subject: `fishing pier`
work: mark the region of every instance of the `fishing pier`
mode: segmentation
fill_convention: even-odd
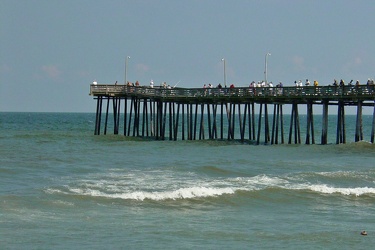
[[[354,106],[356,110],[355,142],[364,140],[363,129],[362,108],[369,107],[372,111],[372,122],[369,140],[374,144],[375,118],[375,85],[366,85],[282,87],[207,88],[173,88],[96,84],[91,84],[90,89],[90,94],[96,101],[95,135],[107,134],[109,126],[113,127],[113,133],[127,136],[149,138],[157,140],[202,140],[206,139],[217,140],[231,140],[250,141],[258,144],[262,143],[269,144],[316,144],[314,117],[313,109],[318,105],[322,107],[320,144],[328,144],[328,116],[329,106],[337,110],[336,125],[336,144],[347,143],[345,116],[345,107]],[[284,127],[284,118],[283,108],[287,105],[291,108],[289,127]],[[306,111],[306,127],[301,128],[299,110],[303,106]],[[302,142],[301,131],[305,132]]]

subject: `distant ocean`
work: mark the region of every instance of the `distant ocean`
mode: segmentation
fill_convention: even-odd
[[[335,132],[329,134],[329,145],[319,145],[320,137],[316,138],[316,145],[256,145],[234,141],[214,141],[210,140],[194,141],[158,141],[113,135],[94,136],[95,113],[0,113],[0,249],[281,249],[373,249],[375,245],[375,145],[369,143],[369,131],[365,132],[365,141],[354,143],[355,116],[347,116],[348,144],[335,145]],[[368,124],[372,117],[366,116],[363,123]],[[360,232],[365,229],[369,235],[363,237]]]

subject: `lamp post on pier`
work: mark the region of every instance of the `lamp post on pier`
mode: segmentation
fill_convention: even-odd
[[[226,65],[225,58],[222,58],[224,69],[224,87],[226,88],[227,87],[226,82]]]
[[[265,72],[264,70],[265,78],[265,83],[267,84],[268,83],[267,80],[267,68],[268,64],[267,66],[268,62],[268,56],[269,56],[272,54],[268,52],[265,56]]]
[[[125,62],[125,80],[124,85],[128,84],[127,83],[127,73],[128,61],[130,58],[130,56],[127,56]]]

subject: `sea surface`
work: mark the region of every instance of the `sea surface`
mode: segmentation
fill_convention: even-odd
[[[355,116],[347,117],[348,143],[335,145],[334,125],[327,145],[309,145],[257,145],[235,141],[208,140],[196,141],[176,140],[157,141],[111,134],[94,136],[95,113],[0,113],[0,249],[281,249],[375,249],[375,145],[368,142],[370,133],[366,129],[364,141],[354,143]],[[371,126],[372,116],[366,116],[363,121],[367,128]],[[368,231],[367,237],[360,234],[364,230]]]

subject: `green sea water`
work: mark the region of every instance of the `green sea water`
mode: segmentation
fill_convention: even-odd
[[[364,116],[365,140],[354,144],[355,116],[347,116],[346,120],[348,139],[346,144],[335,145],[335,125],[330,126],[330,145],[257,145],[235,141],[206,140],[196,141],[158,141],[109,134],[94,136],[95,113],[0,113],[0,249],[244,249],[372,249],[375,243],[375,146],[368,142],[372,116]],[[316,118],[316,133],[319,137],[319,119]],[[361,230],[367,230],[368,236],[360,235]]]

